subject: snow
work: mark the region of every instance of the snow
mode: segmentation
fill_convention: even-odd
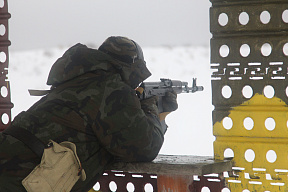
[[[191,87],[193,77],[197,79],[197,85],[204,86],[204,91],[193,93],[184,93],[178,95],[178,102],[179,106],[178,110],[168,115],[166,121],[169,127],[166,133],[164,144],[160,152],[161,154],[188,155],[213,155],[213,145],[214,137],[212,133],[212,111],[213,109],[211,96],[210,61],[209,47],[193,46],[179,46],[175,47],[167,46],[160,46],[156,47],[143,47],[143,51],[148,68],[154,74],[146,81],[159,81],[160,78],[167,78],[175,80],[187,81]],[[50,87],[46,85],[48,74],[52,65],[65,51],[69,47],[58,47],[47,50],[32,50],[16,52],[12,51],[9,57],[10,61],[8,78],[10,82],[11,92],[11,99],[14,104],[12,111],[12,119],[20,112],[27,109],[41,97],[37,97],[29,96],[28,89],[49,89]]]

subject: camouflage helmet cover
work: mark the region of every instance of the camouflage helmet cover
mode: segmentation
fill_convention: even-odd
[[[134,41],[125,37],[117,36],[113,36],[106,39],[103,43],[98,49],[100,51],[105,53],[109,55],[116,60],[120,61],[118,69],[120,69],[120,74],[123,80],[134,89],[139,86],[139,84],[152,75],[148,69],[147,69],[142,50],[140,46]]]
[[[107,38],[98,49],[98,50],[106,53],[110,55],[114,58],[118,60],[129,64],[133,63],[137,60],[142,60],[144,61],[143,53],[141,48],[137,43],[132,40],[125,37],[117,36],[112,36],[108,38]]]

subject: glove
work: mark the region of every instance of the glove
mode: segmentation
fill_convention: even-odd
[[[150,113],[156,116],[158,116],[159,113],[158,110],[157,104],[158,100],[158,96],[153,96],[147,99],[144,99],[140,101],[142,110],[146,113]]]
[[[171,112],[176,110],[177,109],[178,109],[177,97],[177,93],[174,91],[172,92],[166,92],[165,95],[162,100],[163,112]]]

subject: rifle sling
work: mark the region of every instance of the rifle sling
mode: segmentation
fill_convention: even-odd
[[[3,131],[3,133],[11,136],[17,139],[22,142],[34,152],[38,157],[42,158],[43,153],[45,148],[45,144],[39,139],[37,137],[27,130],[19,127],[11,126],[9,127]]]

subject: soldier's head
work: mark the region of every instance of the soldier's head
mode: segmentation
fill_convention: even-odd
[[[151,75],[151,74],[147,68],[146,65],[141,47],[134,41],[126,37],[116,36],[112,36],[107,38],[98,49],[98,50],[107,54],[119,61],[121,67],[119,68],[122,79],[134,89],[143,81]]]

